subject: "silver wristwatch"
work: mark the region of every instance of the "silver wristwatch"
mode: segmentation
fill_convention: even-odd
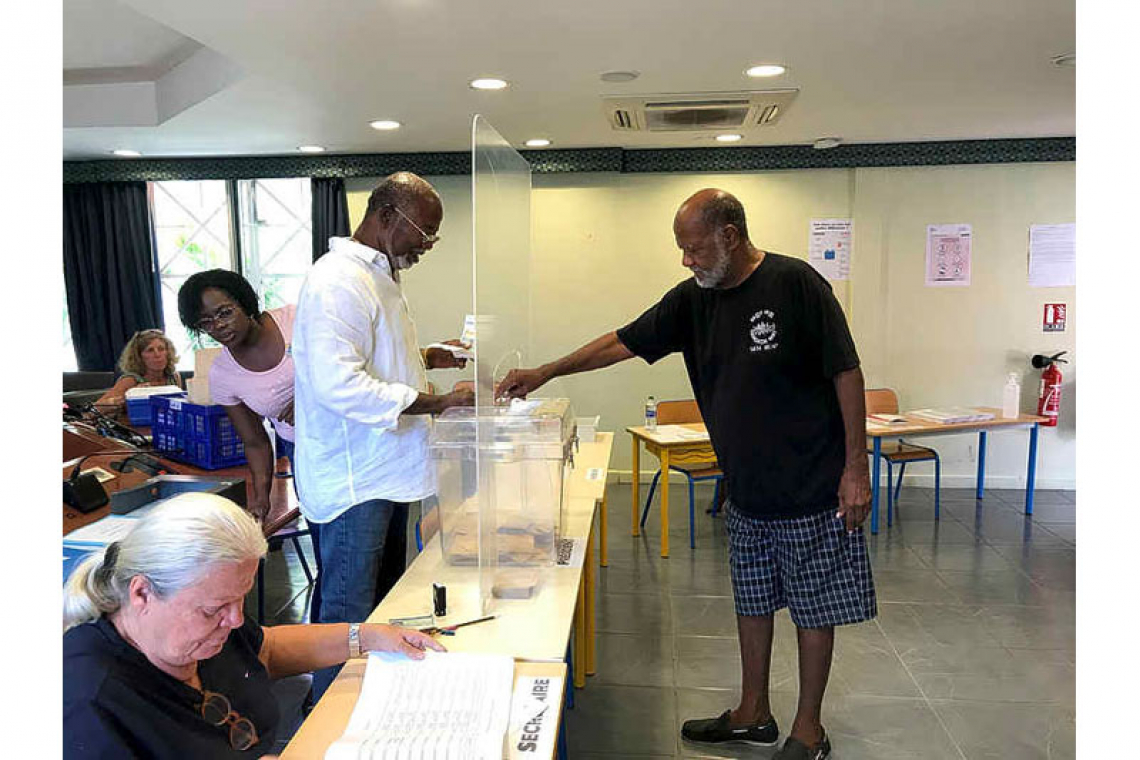
[[[360,623],[354,623],[349,626],[348,636],[349,656],[350,659],[361,658],[364,654],[361,646],[360,635]]]

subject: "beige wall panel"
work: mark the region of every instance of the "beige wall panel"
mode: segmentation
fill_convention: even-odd
[[[532,202],[533,263],[529,283],[505,282],[503,288],[531,288],[532,309],[530,362],[546,362],[630,321],[686,276],[670,229],[676,208],[688,195],[704,187],[720,187],[736,194],[746,206],[752,240],[763,248],[806,259],[810,219],[849,216],[854,219],[852,280],[833,284],[851,324],[870,386],[891,385],[899,390],[904,408],[953,404],[999,405],[1006,373],[1019,370],[1023,377],[1023,411],[1033,410],[1038,373],[1027,366],[1030,353],[1075,349],[1076,308],[1074,288],[1029,289],[1026,262],[1029,225],[1075,220],[1075,165],[1057,164],[784,171],[724,174],[607,174],[535,175]],[[469,177],[430,178],[446,205],[440,243],[406,278],[405,288],[423,343],[456,335],[471,303],[471,202]],[[680,356],[671,356],[650,367],[637,359],[600,372],[561,379],[543,393],[570,396],[580,414],[601,414],[603,430],[640,424],[645,397],[687,398],[692,396]],[[968,222],[974,226],[973,281],[968,289],[927,288],[923,281],[926,224]],[[1042,487],[1075,486],[1074,366],[1067,364],[1061,426],[1042,435],[1038,477]],[[991,434],[988,479],[994,487],[1018,487],[1024,481],[1026,433]],[[964,486],[972,482],[977,453],[974,436],[930,439],[945,455],[945,485]],[[1042,304],[1055,301],[1070,305],[1068,332],[1053,335],[1041,333]],[[350,218],[358,224],[375,178],[348,180]],[[628,439],[620,435],[611,470],[629,472]],[[432,372],[435,383],[447,387],[470,372]],[[916,483],[928,484],[927,466],[915,466]]]

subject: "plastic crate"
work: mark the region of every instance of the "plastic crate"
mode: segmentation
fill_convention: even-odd
[[[129,421],[132,425],[150,425],[152,421],[152,408],[150,397],[127,399],[126,405]]]
[[[222,406],[187,403],[185,394],[153,396],[152,438],[155,448],[169,458],[209,470],[234,466],[246,463],[243,444]]]

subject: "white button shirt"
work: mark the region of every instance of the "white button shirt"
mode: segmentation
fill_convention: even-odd
[[[349,238],[330,238],[330,251],[313,265],[299,294],[293,338],[297,480],[301,511],[310,522],[327,523],[359,503],[374,499],[408,502],[425,498],[435,490],[428,448],[429,416],[400,414],[428,389],[426,373],[410,311],[385,255]]]

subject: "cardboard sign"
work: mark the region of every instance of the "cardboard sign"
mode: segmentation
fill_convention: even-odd
[[[553,756],[559,723],[558,706],[563,686],[563,679],[547,677],[518,677],[513,694],[508,733],[509,748],[508,757],[512,760],[520,758],[548,758]]]

